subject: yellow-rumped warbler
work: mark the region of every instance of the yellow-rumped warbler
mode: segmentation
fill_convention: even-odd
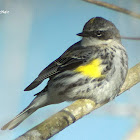
[[[59,103],[65,101],[73,101],[79,99],[91,99],[98,103],[104,103],[115,98],[118,94],[123,83],[124,83],[128,69],[128,60],[126,52],[124,48],[121,43],[120,35],[118,30],[113,23],[101,17],[97,17],[89,20],[85,25],[82,33],[76,34],[83,37],[82,40],[73,45],[64,52],[59,58],[54,61],[43,70],[39,75],[25,90],[26,91],[32,90],[40,84],[47,78],[49,79],[47,86],[40,92],[36,95],[35,99],[31,102],[29,106],[25,109],[11,121],[5,125],[2,129],[12,129],[14,128],[30,115],[38,109],[47,105]]]

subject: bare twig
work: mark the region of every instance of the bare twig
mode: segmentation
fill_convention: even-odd
[[[115,5],[100,1],[92,0],[84,0],[84,1],[94,4],[108,8],[116,11],[121,12],[128,15],[135,17],[140,19],[140,14],[138,14],[132,11],[119,7]]]
[[[140,37],[129,37],[121,36],[122,39],[133,40],[140,40]]]
[[[102,106],[101,104],[95,104],[94,101],[87,99],[83,99],[75,101],[73,104],[72,104],[54,115],[37,126],[33,128],[15,140],[45,140],[51,137],[65,128],[79,119],[88,114],[92,111]],[[125,91],[129,89],[140,81],[140,63],[137,64],[137,65],[130,69],[129,70],[126,80],[121,90],[120,94]]]
[[[122,8],[118,6],[111,4],[101,1],[91,0],[84,0],[84,1],[94,4],[108,8],[116,11],[121,12],[125,14],[127,14],[134,17],[139,18],[140,18],[140,14],[138,14],[132,11],[128,10],[124,8]],[[122,39],[133,40],[140,40],[140,37],[129,37],[121,36]]]

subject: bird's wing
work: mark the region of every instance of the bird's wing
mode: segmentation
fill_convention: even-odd
[[[26,91],[32,90],[33,89],[43,82],[43,80],[50,77],[55,75],[56,74],[67,70],[74,69],[87,61],[89,57],[92,53],[91,49],[89,49],[85,47],[80,46],[80,44],[78,43],[72,46],[62,54],[59,58],[54,61],[43,70],[38,76],[25,90]]]

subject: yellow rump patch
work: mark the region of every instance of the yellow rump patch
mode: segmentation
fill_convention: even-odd
[[[102,74],[101,76],[101,66],[100,68],[101,60],[99,59],[94,59],[94,60],[90,62],[90,63],[86,65],[80,66],[74,70],[77,72],[79,72],[86,76],[93,78],[99,78],[103,76]]]

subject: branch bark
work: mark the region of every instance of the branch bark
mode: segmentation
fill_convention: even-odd
[[[84,1],[94,4],[108,8],[122,13],[132,16],[136,18],[139,18],[140,20],[140,14],[138,14],[132,11],[128,10],[124,8],[119,7],[115,5],[107,3],[102,1],[90,0],[84,0]]]
[[[130,133],[127,137],[126,140],[140,140],[140,124],[138,123],[137,127],[131,132]]]
[[[102,106],[104,104],[95,104],[94,101],[87,99],[81,99],[74,102],[74,103],[57,113],[51,117],[35,127],[28,131],[24,134],[15,140],[45,140],[51,137],[65,128],[79,119],[88,114],[92,111]],[[127,77],[125,82],[121,89],[121,91],[119,94],[119,95],[125,91],[129,89],[139,82],[140,82],[140,63],[139,63],[133,67],[130,69],[129,69]]]

